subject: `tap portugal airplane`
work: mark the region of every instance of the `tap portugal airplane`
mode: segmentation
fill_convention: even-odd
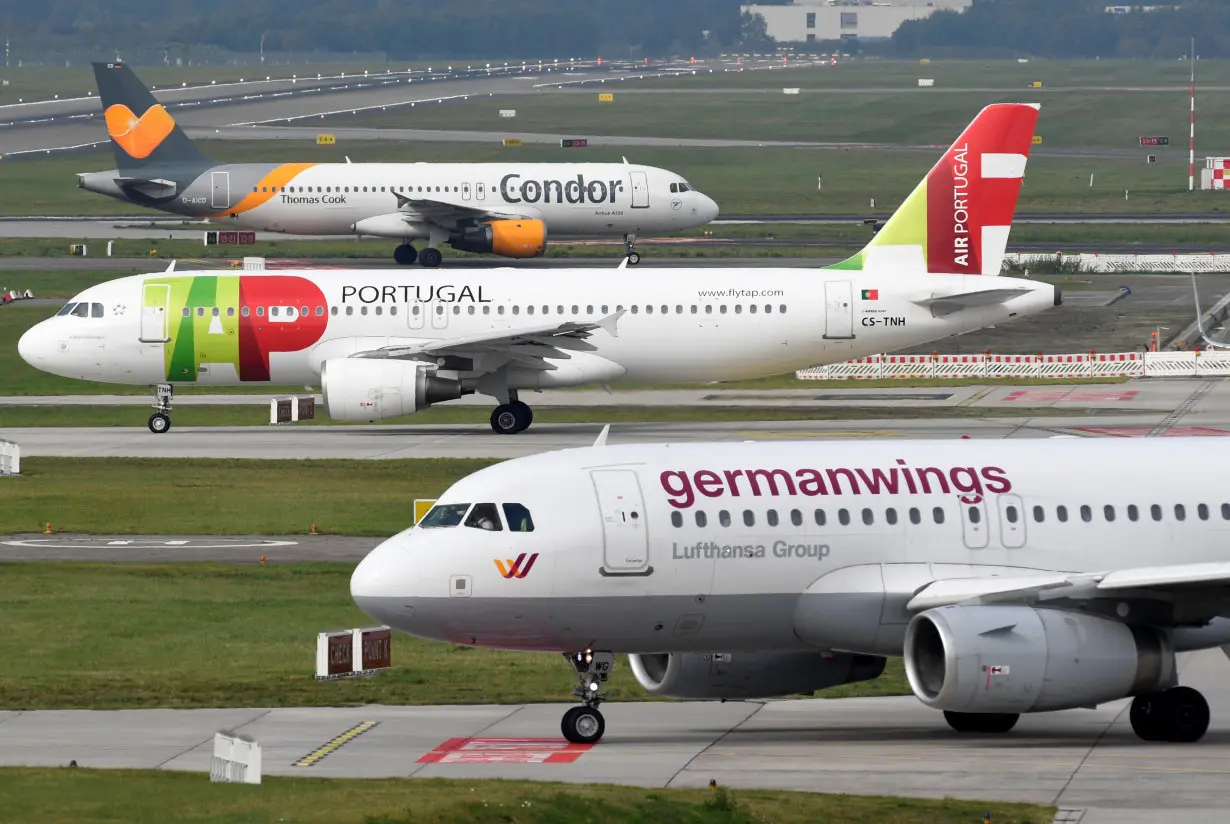
[[[148,425],[155,433],[168,431],[174,385],[321,385],[330,418],[377,422],[476,392],[497,399],[490,424],[498,434],[527,429],[533,413],[518,394],[528,390],[629,381],[713,382],[758,377],[905,348],[1042,311],[1061,300],[1052,284],[994,276],[1000,269],[1037,115],[1032,106],[999,104],[985,108],[862,252],[828,269],[625,269],[616,277],[601,277],[592,270],[462,270],[412,277],[395,272],[333,270],[274,273],[167,272],[123,278],[89,288],[19,339],[20,356],[38,369],[77,379],[156,386],[156,406]]]
[[[413,635],[472,646],[564,653],[576,669],[580,705],[567,711],[561,729],[570,742],[595,742],[604,732],[601,686],[618,654],[628,654],[635,677],[652,694],[693,699],[741,699],[793,695],[878,677],[888,656],[903,656],[911,689],[925,705],[940,710],[956,732],[1006,733],[1024,713],[1087,707],[1131,697],[1130,722],[1144,741],[1195,742],[1209,725],[1209,707],[1198,691],[1178,684],[1176,653],[1230,645],[1229,495],[1221,478],[1220,442],[1098,439],[709,443],[605,446],[606,429],[594,446],[517,458],[480,471],[449,487],[419,524],[383,542],[356,567],[350,583],[353,600],[370,617]]]
[[[548,239],[624,237],[628,263],[639,262],[634,243],[639,235],[667,234],[704,225],[718,216],[718,205],[673,171],[626,163],[264,163],[222,164],[204,157],[125,63],[95,63],[94,69],[118,170],[78,174],[79,187],[120,200],[194,218],[210,218],[222,228],[240,228],[308,235],[365,235],[401,240],[393,255],[397,263],[436,267],[441,263],[440,243],[461,251],[525,258],[543,255]],[[410,243],[418,239],[427,241],[421,252]]]

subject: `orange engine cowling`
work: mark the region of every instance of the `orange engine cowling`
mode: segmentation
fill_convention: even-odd
[[[522,258],[541,256],[546,249],[546,227],[542,220],[528,219],[524,220],[497,220],[465,228],[450,235],[449,242],[452,247],[460,251],[475,253],[494,253],[505,257]]]

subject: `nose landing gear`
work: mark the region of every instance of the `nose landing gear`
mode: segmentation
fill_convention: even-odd
[[[172,409],[173,386],[169,384],[160,384],[154,387],[155,402],[151,407],[157,411],[149,417],[148,427],[153,434],[162,434],[169,430],[171,426],[170,413]]]
[[[614,653],[587,650],[577,653],[565,653],[566,658],[577,674],[580,683],[573,690],[573,695],[581,699],[582,706],[570,708],[565,714],[561,723],[562,734],[569,742],[579,744],[592,744],[601,739],[605,730],[605,720],[597,707],[606,698],[601,694],[600,685],[607,680],[615,660]]]
[[[635,250],[635,245],[637,237],[635,233],[629,233],[624,236],[625,244],[625,252],[628,265],[637,265],[640,261],[640,256]]]

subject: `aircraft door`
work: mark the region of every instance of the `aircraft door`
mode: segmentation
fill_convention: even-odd
[[[164,343],[170,340],[168,332],[168,307],[171,288],[169,284],[144,284],[143,294],[140,333],[139,341],[153,343]]]
[[[216,171],[211,173],[211,185],[212,189],[211,198],[211,207],[215,209],[227,209],[231,206],[230,199],[229,172],[223,171]]]
[[[826,330],[823,338],[828,339],[853,339],[853,312],[852,285],[851,281],[826,281],[825,286],[826,308]]]
[[[632,193],[631,202],[631,208],[648,208],[650,204],[649,201],[649,192],[647,178],[647,174],[642,171],[634,171],[629,173]]]
[[[470,182],[463,182],[462,187],[462,200],[467,201],[471,199],[472,188]]]
[[[989,543],[989,525],[987,521],[986,501],[980,496],[976,502],[970,503],[965,500],[958,499],[961,514],[963,538],[966,547],[972,549],[985,549]]]
[[[1005,548],[1020,548],[1025,545],[1027,535],[1025,515],[1025,508],[1019,496],[1012,494],[998,495],[998,504],[1000,520],[1000,532],[1001,542]]]
[[[449,307],[443,303],[437,302],[430,305],[432,324],[432,329],[443,329],[447,328],[449,316],[448,317]]]
[[[407,315],[408,325],[410,329],[422,329],[425,325],[427,313],[430,311],[430,305],[416,302],[412,302],[407,308]]]
[[[595,470],[590,473],[598,500],[603,529],[603,560],[600,573],[607,576],[648,576],[653,571],[649,563],[649,548],[644,504],[636,473],[630,470]]]

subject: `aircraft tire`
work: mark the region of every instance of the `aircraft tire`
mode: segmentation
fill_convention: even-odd
[[[510,405],[515,415],[517,415],[523,420],[519,432],[529,428],[533,420],[533,415],[532,408],[526,403],[519,401],[513,401]]]
[[[442,262],[442,253],[437,249],[429,247],[423,249],[418,255],[418,260],[421,265],[428,268],[435,268],[440,266]]]
[[[1001,734],[1010,731],[1015,725],[1019,718],[1019,714],[1005,713],[968,713],[945,711],[943,716],[952,729],[961,733],[982,733]]]
[[[170,417],[162,413],[156,413],[150,416],[148,423],[148,427],[151,432],[155,434],[162,434],[170,430],[171,424]]]
[[[628,261],[628,265],[637,265],[640,261],[640,257],[639,253],[635,252],[630,252],[627,257]]]
[[[561,725],[562,734],[570,743],[579,744],[593,744],[601,739],[605,730],[605,720],[598,709],[585,706],[578,706],[568,710],[563,717]]]
[[[414,264],[419,254],[413,245],[407,243],[397,246],[394,251],[394,259],[397,264],[402,265],[409,265]]]
[[[498,434],[511,435],[521,431],[522,418],[511,404],[501,404],[494,409],[491,415],[490,422],[492,430]]]
[[[1201,739],[1207,731],[1210,720],[1209,708],[1206,700],[1200,692],[1192,688],[1180,686],[1158,693],[1153,693],[1137,696],[1131,706],[1129,717],[1133,730],[1144,741],[1163,741],[1177,743],[1193,743]]]

